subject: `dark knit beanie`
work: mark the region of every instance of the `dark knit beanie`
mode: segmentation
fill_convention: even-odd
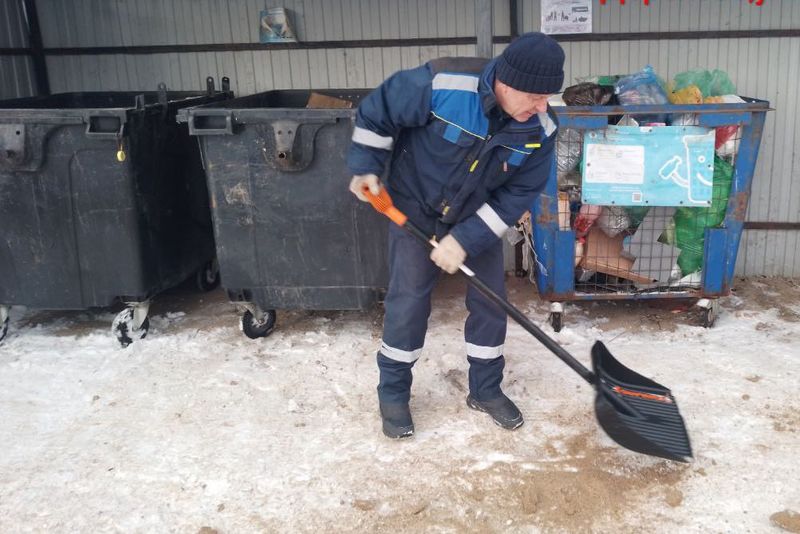
[[[563,83],[564,77],[563,67],[565,59],[564,51],[556,41],[543,33],[532,32],[521,35],[506,48],[498,59],[496,67],[496,78],[507,85],[517,90],[529,93],[548,94],[559,92]]]

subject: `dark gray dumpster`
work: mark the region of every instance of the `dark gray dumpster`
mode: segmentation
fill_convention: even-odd
[[[178,120],[188,122],[190,134],[198,136],[208,182],[221,279],[230,299],[243,307],[242,327],[245,334],[253,338],[268,335],[275,324],[275,309],[358,310],[373,306],[385,291],[388,281],[386,254],[386,223],[367,205],[356,200],[348,191],[349,177],[345,157],[352,131],[356,104],[369,92],[365,90],[328,90],[319,92],[354,103],[352,109],[306,108],[310,91],[272,91],[180,111]]]
[[[232,98],[225,79],[222,92],[216,91],[210,78],[205,92],[170,92],[162,84],[159,91],[69,93],[0,101],[0,317],[7,328],[8,309],[12,304],[45,309],[79,309],[108,306],[119,300],[129,304],[114,320],[114,332],[123,345],[146,335],[148,307],[151,297],[197,273],[200,285],[213,284],[216,263],[205,179],[199,160],[197,142],[187,135],[186,126],[177,124],[175,116],[179,108]]]

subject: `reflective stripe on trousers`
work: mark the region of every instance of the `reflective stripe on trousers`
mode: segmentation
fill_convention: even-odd
[[[424,344],[431,307],[431,294],[441,271],[430,261],[428,249],[396,225],[391,223],[389,233],[389,254],[390,282],[386,298],[383,339],[378,356],[378,365],[381,375],[378,391],[383,402],[407,402],[412,379],[411,369],[420,355]],[[468,285],[466,303],[469,312],[464,331],[468,360],[470,364],[469,385],[471,392],[479,401],[499,397],[504,364],[503,351],[507,321],[505,312]],[[467,259],[467,265],[491,288],[505,298],[502,240],[498,240],[479,256]]]

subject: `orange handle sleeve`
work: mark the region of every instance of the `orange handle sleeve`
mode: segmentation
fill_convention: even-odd
[[[403,226],[407,221],[407,216],[395,207],[386,189],[382,187],[380,193],[377,195],[372,194],[368,187],[366,185],[362,190],[363,193],[373,207],[379,212],[385,215],[391,220],[399,226]]]

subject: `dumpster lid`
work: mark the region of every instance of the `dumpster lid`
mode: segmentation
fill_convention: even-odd
[[[353,109],[370,93],[372,89],[325,89],[315,90],[273,90],[237,98],[221,102],[217,102],[204,105],[203,108],[246,109],[306,109],[310,98],[313,93],[348,101],[353,104]],[[316,109],[342,109],[340,108],[312,108]]]
[[[699,114],[758,112],[772,111],[775,109],[769,107],[769,102],[754,98],[741,96],[745,103],[705,104],[674,104],[652,105],[609,105],[587,106],[566,106],[556,105],[551,107],[557,115],[576,116],[596,116],[658,114],[682,114],[686,113]]]
[[[12,109],[16,110],[33,109],[45,109],[53,111],[67,110],[104,109],[136,109],[136,98],[143,98],[146,106],[156,105],[160,103],[158,91],[126,91],[122,92],[72,92],[43,96],[30,97],[0,101],[0,109]],[[209,95],[205,92],[166,91],[167,103],[182,103],[191,104],[192,99],[201,103],[203,98]]]
[[[353,117],[361,100],[370,93],[372,89],[326,89],[324,90],[273,90],[234,99],[181,109],[177,115],[177,121],[189,123],[190,135],[233,135],[238,125],[268,123],[280,120],[298,121],[302,123],[321,122],[334,122],[339,119]],[[350,102],[353,107],[307,107],[313,93]]]

